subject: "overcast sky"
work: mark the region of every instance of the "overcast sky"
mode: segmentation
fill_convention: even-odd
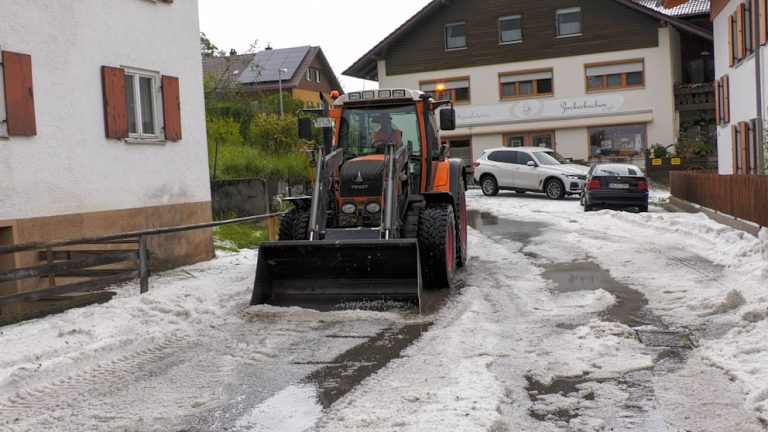
[[[340,75],[341,73],[388,35],[427,4],[431,0],[389,0],[385,2],[368,0],[277,0],[267,1],[245,0],[199,0],[200,28],[217,47],[228,52],[234,48],[241,54],[256,40],[259,52],[269,45],[274,48],[286,48],[308,45],[321,47],[345,91],[376,87],[378,84]]]

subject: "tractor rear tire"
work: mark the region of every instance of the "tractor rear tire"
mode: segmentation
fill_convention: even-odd
[[[468,257],[468,241],[466,217],[465,181],[461,178],[460,183],[458,206],[456,211],[459,215],[455,215],[456,227],[455,231],[456,235],[456,267],[464,267]]]
[[[420,256],[422,282],[424,289],[442,289],[451,287],[456,266],[456,225],[452,206],[448,204],[430,204],[423,209],[419,216],[418,232],[417,236]]]
[[[280,223],[278,236],[279,240],[304,240],[308,239],[309,217],[309,212],[300,210],[297,208],[292,208],[282,216]]]

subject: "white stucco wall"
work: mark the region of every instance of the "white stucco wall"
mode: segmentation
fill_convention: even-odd
[[[0,138],[0,220],[206,201],[210,200],[201,64],[199,53],[198,9],[196,0],[177,1],[171,4],[149,0],[84,0],[70,1],[48,0],[0,0],[0,49],[31,55],[37,130],[37,136]],[[179,78],[183,141],[155,144],[132,144],[105,137],[101,67],[105,66],[140,68]],[[162,109],[158,106],[158,120],[162,123]]]
[[[715,78],[720,79],[725,73],[729,76],[730,123],[726,125],[717,127],[718,167],[719,174],[733,174],[733,145],[731,131],[731,125],[744,121],[748,121],[757,117],[757,106],[756,93],[760,87],[757,83],[755,66],[755,57],[751,56],[736,64],[733,67],[729,66],[729,38],[728,17],[734,13],[740,1],[730,1],[726,7],[720,12],[713,22],[715,74]],[[762,59],[763,75],[768,62]],[[768,53],[763,47],[760,54],[765,57]],[[766,94],[766,88],[762,87],[763,94]]]
[[[502,146],[502,133],[544,130],[556,130],[557,151],[568,157],[587,159],[589,152],[588,127],[640,123],[647,123],[646,145],[673,143],[676,135],[677,123],[675,118],[673,85],[675,77],[670,29],[659,28],[659,46],[654,48],[617,51],[596,54],[484,66],[388,76],[386,72],[386,65],[383,60],[378,62],[379,88],[400,87],[419,89],[419,81],[469,76],[471,104],[455,105],[458,110],[469,106],[488,111],[513,111],[516,105],[527,100],[501,101],[499,96],[498,73],[552,68],[554,96],[528,99],[543,103],[554,100],[577,100],[592,101],[596,97],[603,98],[617,96],[621,107],[607,114],[562,118],[533,117],[523,121],[513,120],[472,126],[473,159],[479,157],[486,148]],[[594,93],[586,93],[584,64],[624,60],[644,59],[645,88]],[[459,127],[456,131],[442,134],[448,136],[470,136],[469,127]],[[479,139],[487,134],[489,139]]]

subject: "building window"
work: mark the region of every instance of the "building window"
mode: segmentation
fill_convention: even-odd
[[[617,63],[611,63],[591,64],[585,65],[586,79],[586,86],[587,92],[628,88],[644,87],[644,64],[642,60],[634,60]]]
[[[553,73],[550,68],[549,70],[541,70],[512,73],[503,73],[499,74],[500,97],[502,100],[538,96],[551,96],[553,93]]]
[[[448,50],[466,48],[467,44],[467,34],[466,23],[462,22],[445,25],[445,49]]]
[[[430,95],[437,100],[451,100],[455,103],[466,103],[470,101],[470,85],[468,77],[434,80],[420,82],[420,90]]]
[[[581,35],[581,7],[574,7],[576,8],[558,9],[556,12],[556,16],[557,36],[560,37]]]
[[[320,70],[315,70],[315,81],[319,83],[320,81],[321,83],[321,74]]]
[[[728,17],[729,53],[729,66],[733,66],[754,53],[754,27],[753,29],[754,11],[750,1],[738,4],[734,13]]]
[[[589,128],[590,144],[590,155],[593,157],[632,157],[643,154],[645,148],[646,124],[632,124],[630,125],[599,127]]]
[[[725,75],[715,82],[715,96],[716,124],[723,125],[730,123],[729,96],[729,80],[728,75]]]
[[[126,98],[127,102],[128,126],[129,136],[137,138],[158,138],[156,115],[156,104],[155,91],[159,75],[135,72],[126,70],[125,75]]]
[[[473,161],[471,147],[471,140],[468,138],[452,138],[449,140],[444,140],[443,143],[449,145],[449,151],[448,156],[452,158],[460,158],[465,167],[471,167]]]
[[[313,76],[312,68],[308,68],[305,76],[307,81],[311,81]]]
[[[530,132],[510,133],[502,135],[502,146],[507,147],[533,146],[540,147],[555,148],[554,137],[554,131],[538,131],[536,132]]]
[[[759,173],[759,158],[760,128],[756,118],[751,120],[740,122],[736,125],[732,125],[732,143],[733,173],[740,175],[754,175]]]
[[[521,15],[514,15],[499,18],[498,22],[499,42],[500,44],[522,42],[522,19]]]

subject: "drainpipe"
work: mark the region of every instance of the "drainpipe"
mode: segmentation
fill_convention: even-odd
[[[758,174],[768,169],[765,165],[763,135],[763,92],[761,58],[761,51],[760,38],[758,34],[759,30],[759,13],[753,10],[753,29],[752,34],[754,47],[754,51],[756,86],[756,106],[757,104],[755,132],[757,136],[755,137],[757,166]]]

